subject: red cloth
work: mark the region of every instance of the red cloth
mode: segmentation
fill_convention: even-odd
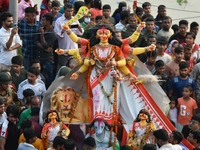
[[[9,7],[9,0],[0,0],[0,7],[2,10],[2,12],[4,12],[8,11]]]

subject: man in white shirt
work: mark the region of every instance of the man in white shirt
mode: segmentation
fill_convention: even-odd
[[[163,129],[160,129],[153,132],[154,137],[155,135],[156,143],[159,148],[158,150],[182,150],[182,147],[179,145],[172,145],[172,144],[168,142],[169,138],[167,131]]]
[[[175,32],[171,29],[172,21],[171,17],[167,16],[166,15],[163,19],[162,24],[162,28],[157,34],[157,38],[161,37],[162,36],[166,37],[168,41],[169,39],[174,33]]]
[[[128,18],[129,14],[128,11],[122,11],[120,14],[121,21],[120,19],[119,24],[118,22],[115,26],[116,31],[122,31],[126,26],[128,22]]]
[[[65,4],[64,9],[64,13],[61,17],[56,20],[54,30],[58,36],[58,48],[63,49],[78,49],[78,44],[74,43],[70,38],[63,28],[62,27],[65,23],[72,19],[73,17],[74,10],[73,5],[69,4]],[[77,35],[82,36],[84,31],[80,24],[78,20],[73,23],[72,23],[71,27],[71,31],[75,33]],[[62,66],[66,65],[66,61],[68,57],[67,55],[59,55],[58,58],[58,65],[57,69],[58,69]]]
[[[13,24],[13,15],[7,12],[6,12],[1,15],[2,27],[0,30],[0,65],[0,71],[3,70],[10,70],[11,68],[11,61],[12,57],[16,56],[17,54],[17,49],[21,47],[22,43],[18,34],[18,27],[12,28]]]
[[[17,95],[19,100],[20,100],[21,104],[24,105],[22,99],[23,101],[24,96],[23,95],[23,91],[27,89],[32,89],[34,92],[36,96],[38,96],[39,99],[42,100],[42,98],[44,95],[46,91],[46,88],[44,82],[42,80],[38,79],[39,71],[38,69],[34,67],[30,67],[28,70],[28,72],[27,79],[23,81],[19,84]]]

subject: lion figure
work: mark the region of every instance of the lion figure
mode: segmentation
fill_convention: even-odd
[[[52,110],[56,110],[58,113],[61,119],[65,124],[72,123],[76,124],[77,123],[84,123],[88,122],[88,103],[86,99],[82,99],[80,95],[70,87],[66,87],[62,86],[64,87],[59,87],[54,91],[50,100],[51,104],[50,109]]]

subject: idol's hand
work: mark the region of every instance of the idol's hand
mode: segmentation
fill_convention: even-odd
[[[110,62],[111,66],[117,66],[117,62],[114,60],[113,60]]]
[[[156,47],[154,44],[149,45],[151,46],[146,47],[146,50],[149,51],[154,51]]]
[[[145,22],[141,22],[137,28],[137,31],[141,31],[142,29],[146,27],[146,23]]]
[[[62,55],[67,53],[66,50],[62,49],[56,49],[55,51],[58,55]]]
[[[92,59],[90,59],[89,62],[92,67],[95,63],[96,62]]]
[[[78,72],[73,73],[70,78],[70,79],[75,80],[77,79],[80,73]]]

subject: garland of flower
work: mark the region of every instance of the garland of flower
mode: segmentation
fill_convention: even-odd
[[[82,92],[84,86],[85,80],[84,80],[81,87],[79,94],[80,94],[78,98],[76,97],[74,98],[75,100],[76,101],[72,104],[73,106],[70,112],[71,116],[70,117],[68,128],[70,126],[70,122],[71,123],[74,116],[75,111],[80,98],[80,96]]]
[[[87,88],[88,94],[88,120],[90,121],[91,118],[89,117],[91,117],[90,114],[91,113],[90,108],[90,103],[92,95],[91,91],[90,82],[90,77],[92,69],[92,67],[91,65],[88,69],[86,77]],[[91,50],[90,43],[89,39],[88,42],[88,50],[89,58],[93,57],[92,56],[93,50]]]
[[[97,53],[96,46],[94,46],[93,50],[95,57],[97,57],[98,60],[107,62],[109,60],[113,57],[112,56],[114,49],[115,45],[114,47],[113,45],[110,53],[107,57],[108,58],[103,58],[99,57]]]

